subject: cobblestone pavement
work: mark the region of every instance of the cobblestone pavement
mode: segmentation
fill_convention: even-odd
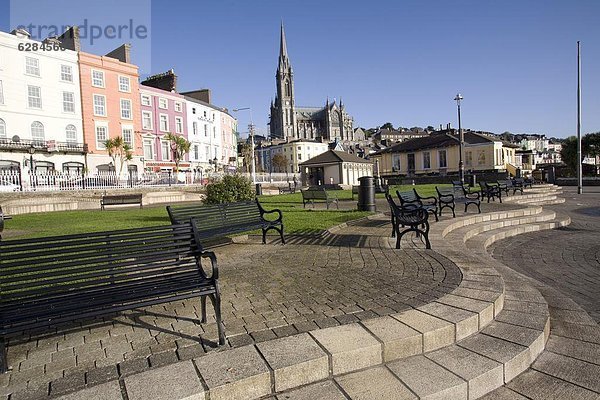
[[[571,224],[564,228],[520,235],[500,241],[490,248],[492,256],[517,271],[534,278],[558,290],[575,301],[591,315],[596,321],[600,323],[600,188],[584,187],[584,194],[578,196],[574,187],[565,187],[562,192],[567,202],[558,205],[544,206],[544,208],[568,215],[572,220]]]
[[[457,287],[462,277],[458,267],[433,251],[390,249],[387,239],[391,229],[386,216],[353,223],[333,234],[308,236],[288,236],[289,244],[257,244],[252,237],[247,243],[233,244],[215,248],[219,264],[224,319],[229,346],[235,347],[319,328],[323,328],[388,314],[424,304]],[[111,317],[83,322],[42,334],[16,338],[9,343],[8,359],[13,371],[0,376],[0,398],[12,392],[11,400],[44,398],[48,393],[55,395],[159,366],[197,357],[213,350],[216,336],[216,323],[199,324],[200,300],[187,300],[127,312]]]

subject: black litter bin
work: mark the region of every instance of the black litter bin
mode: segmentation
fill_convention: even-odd
[[[262,195],[262,187],[260,183],[256,183],[255,188],[256,186],[256,195],[258,196]]]
[[[375,196],[375,191],[374,178],[372,177],[367,176],[358,178],[359,182],[358,203],[358,211],[369,211],[374,212],[376,211]]]

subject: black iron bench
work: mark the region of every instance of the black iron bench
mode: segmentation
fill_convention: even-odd
[[[11,220],[12,218],[12,216],[3,213],[1,206],[0,207],[0,240],[1,238],[1,234],[4,229],[4,221],[7,220]]]
[[[314,209],[315,203],[318,201],[325,202],[328,210],[330,205],[334,203],[339,210],[338,198],[333,194],[328,193],[325,189],[310,188],[306,190],[301,190],[303,201],[303,207],[306,207],[306,204],[312,204]]]
[[[7,366],[5,338],[31,329],[35,329],[151,305],[191,298],[199,297],[202,314],[201,322],[206,322],[206,297],[210,298],[214,306],[220,346],[226,342],[221,318],[217,260],[213,252],[202,250],[196,225],[193,221],[187,224],[29,239],[0,241],[0,313],[1,317],[0,330],[0,370],[5,373]],[[201,258],[207,258],[210,262],[210,276],[203,268]]]
[[[490,200],[495,201],[497,198],[501,204],[502,202],[502,192],[498,184],[492,184],[482,181],[479,182],[480,188],[480,196],[482,200],[487,198],[487,201],[489,204]]]
[[[453,217],[455,217],[455,208],[457,203],[463,203],[465,206],[464,212],[468,212],[468,206],[472,204],[478,208],[478,213],[481,213],[480,204],[481,204],[479,192],[471,192],[458,181],[458,185],[453,183],[452,189],[448,188],[443,188],[441,189],[436,186],[436,191],[438,195],[439,214],[441,217],[443,208],[450,208],[452,211]]]
[[[390,195],[386,194],[386,198],[390,207],[392,227],[393,230],[392,237],[396,236],[396,248],[401,249],[401,240],[402,236],[409,232],[415,232],[418,237],[423,237],[427,249],[431,249],[431,245],[428,237],[429,229],[430,229],[428,219],[429,212],[423,207],[411,205],[405,206],[398,206]],[[401,227],[406,228],[400,232]]]
[[[406,208],[415,207],[419,207],[423,208],[430,213],[435,217],[436,221],[438,221],[438,207],[437,198],[432,196],[428,197],[424,197],[419,195],[415,188],[411,191],[402,192],[397,190],[396,193],[400,201],[400,206]]]
[[[291,194],[295,193],[296,189],[295,187],[291,186],[291,184],[288,184],[288,187],[280,187],[278,188],[279,194]]]
[[[106,205],[120,205],[135,204],[139,204],[142,209],[142,194],[126,194],[124,195],[103,195],[101,199],[100,206],[101,204],[101,210],[104,210]]]
[[[523,187],[518,185],[515,185],[513,181],[509,179],[505,180],[498,180],[497,182],[499,187],[501,191],[503,191],[508,195],[512,189],[512,194],[515,195],[517,191],[520,191],[521,195],[523,194]]]
[[[172,223],[177,224],[187,222],[191,219],[197,220],[199,238],[203,240],[208,239],[214,239],[233,234],[246,232],[258,229],[262,229],[262,241],[266,244],[266,232],[272,229],[278,231],[282,241],[285,245],[285,239],[283,233],[284,228],[281,211],[277,209],[266,211],[256,198],[252,201],[206,205],[200,203],[172,206],[167,206],[167,211]],[[265,219],[265,214],[277,213],[278,217],[274,220]]]
[[[520,187],[522,191],[522,189],[528,187],[532,188],[533,183],[531,180],[527,180],[523,178],[515,178],[513,181],[514,186],[516,187]]]

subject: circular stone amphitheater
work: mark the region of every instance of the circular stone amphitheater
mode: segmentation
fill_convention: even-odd
[[[388,217],[382,214],[339,226],[321,234],[289,236],[285,246],[276,241],[263,246],[253,237],[213,249],[218,258],[227,346],[217,347],[215,321],[200,325],[200,301],[189,300],[149,307],[29,335],[11,340],[8,347],[9,372],[0,376],[0,395],[10,400],[59,398],[63,400],[220,399],[391,399],[442,398],[455,399],[546,398],[551,394],[560,398],[599,398],[600,388],[598,381],[600,334],[597,325],[577,304],[553,288],[520,274],[488,255],[485,248],[500,240],[524,233],[557,228],[569,224],[569,218],[543,206],[563,201],[559,187],[541,184],[522,195],[507,197],[502,204],[484,204],[482,214],[458,214],[456,218],[445,216],[431,226],[432,250],[425,250],[420,238],[404,236],[401,249],[395,249]]]

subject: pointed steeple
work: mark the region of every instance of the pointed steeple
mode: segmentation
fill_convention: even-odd
[[[289,67],[289,59],[287,51],[287,45],[286,41],[284,28],[283,21],[281,22],[280,43],[279,66],[279,71],[283,71]]]

